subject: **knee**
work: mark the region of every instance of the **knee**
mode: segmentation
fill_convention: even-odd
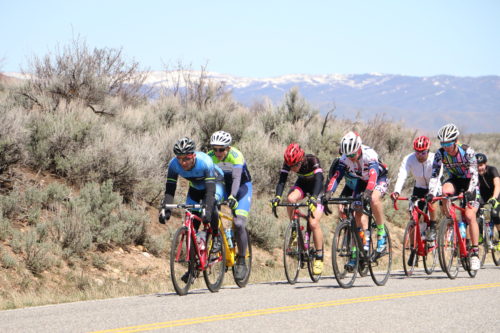
[[[236,216],[234,220],[234,224],[236,229],[241,229],[245,228],[246,224],[246,217],[238,215],[239,216]]]

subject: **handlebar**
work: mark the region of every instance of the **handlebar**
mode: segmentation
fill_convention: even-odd
[[[183,209],[201,209],[205,208],[205,204],[166,204],[161,207],[165,208],[174,209],[178,208]]]

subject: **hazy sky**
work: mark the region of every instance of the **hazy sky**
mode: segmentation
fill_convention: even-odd
[[[0,60],[0,69],[7,72],[18,71],[32,54],[42,56],[59,45],[66,45],[77,35],[84,37],[90,47],[123,48],[125,58],[138,60],[144,69],[161,70],[180,61],[196,69],[205,64],[210,71],[248,77],[269,77],[290,74],[356,74],[374,72],[423,76],[446,74],[461,76],[500,75],[500,0],[446,0],[298,1],[275,1],[269,0],[233,1],[166,1],[89,0],[83,1],[57,0],[0,0]]]

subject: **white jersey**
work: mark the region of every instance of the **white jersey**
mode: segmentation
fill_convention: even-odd
[[[364,181],[368,181],[369,177],[369,166],[376,166],[380,173],[385,171],[385,167],[379,163],[378,154],[371,148],[365,145],[361,145],[362,150],[362,154],[359,160],[351,161],[344,153],[340,159],[340,163],[345,165],[345,172],[347,177],[352,178],[356,178],[360,179]]]
[[[406,156],[403,160],[400,166],[394,191],[401,194],[402,189],[405,181],[409,171],[415,179],[415,187],[425,189],[429,189],[429,184],[432,177],[432,168],[435,154],[431,152],[428,153],[428,157],[426,161],[422,163],[418,161],[415,152]],[[442,173],[442,169],[440,173],[440,177]]]

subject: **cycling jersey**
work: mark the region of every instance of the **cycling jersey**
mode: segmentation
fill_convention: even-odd
[[[458,151],[456,155],[452,156],[446,152],[442,147],[435,153],[432,169],[432,177],[429,184],[429,193],[436,195],[440,183],[439,181],[440,170],[443,166],[443,173],[447,178],[444,182],[453,181],[457,179],[465,179],[469,180],[467,191],[475,191],[478,185],[478,176],[477,163],[474,150],[466,145],[457,142]]]
[[[432,177],[432,167],[434,159],[435,154],[430,152],[429,151],[427,160],[423,163],[419,162],[417,158],[416,153],[412,153],[406,156],[403,160],[400,166],[394,191],[401,194],[403,186],[409,171],[415,179],[415,188],[428,189],[430,180]],[[439,177],[441,176],[442,170],[441,168]]]
[[[329,192],[335,192],[336,189],[341,179],[345,176],[346,178],[346,184],[353,190],[359,189],[358,183],[361,181],[366,183],[366,189],[373,190],[377,185],[377,181],[381,178],[386,178],[387,172],[387,167],[379,160],[378,155],[373,149],[365,145],[361,145],[362,153],[356,161],[353,161],[343,154],[334,170],[333,175],[328,183],[327,190]]]
[[[487,166],[486,169],[485,173],[483,175],[479,175],[479,183],[480,193],[482,198],[485,202],[491,198],[492,198],[494,191],[494,178],[499,177],[500,177],[500,175],[496,167],[492,166]]]
[[[295,186],[300,188],[304,190],[304,187],[309,185],[311,187],[302,192],[309,193],[313,196],[317,197],[321,193],[322,189],[323,175],[323,171],[321,167],[319,159],[314,155],[310,154],[306,154],[300,168],[297,173],[298,177],[297,181]],[[285,163],[284,163],[280,172],[280,176],[278,184],[276,190],[276,195],[281,196],[283,192],[284,188],[288,175],[292,168]]]

